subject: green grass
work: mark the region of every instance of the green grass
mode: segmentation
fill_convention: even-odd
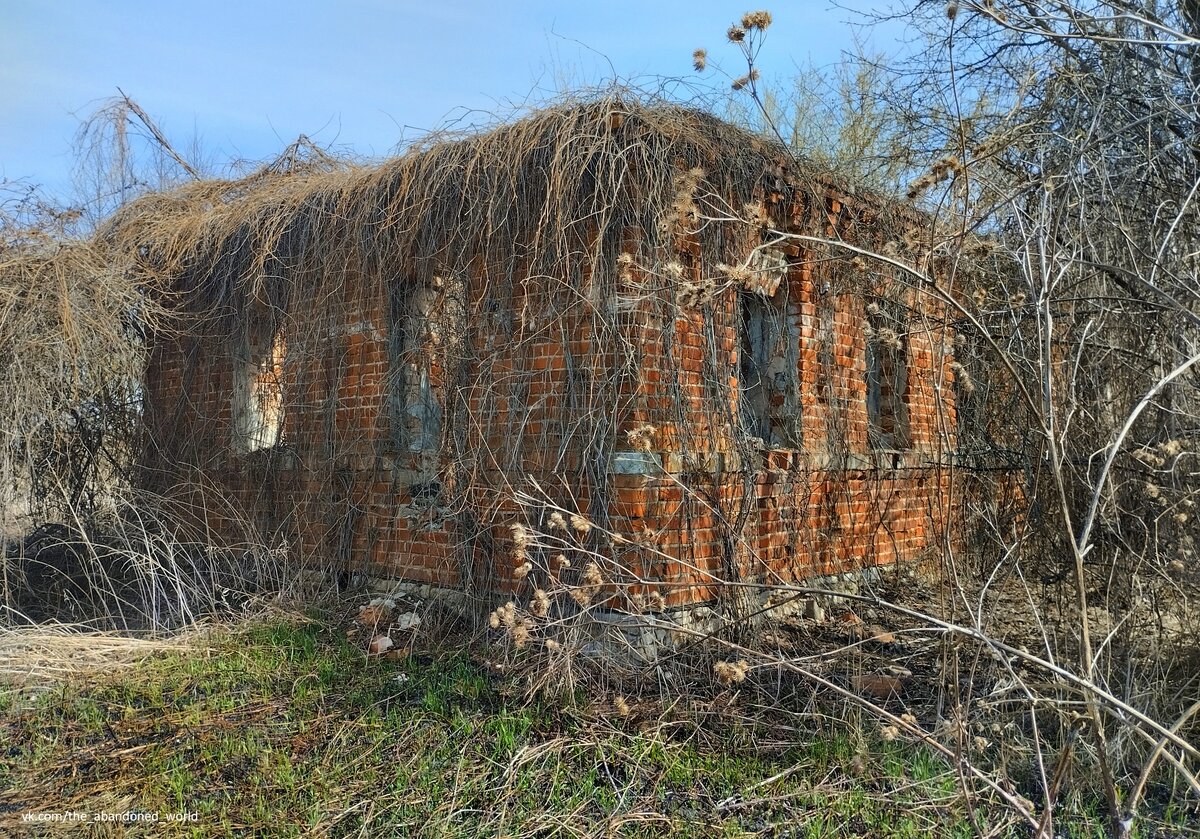
[[[194,813],[192,823],[131,825],[125,835],[220,836],[234,834],[443,837],[594,835],[627,836],[963,837],[975,835],[953,773],[939,758],[912,744],[863,740],[834,732],[795,732],[790,742],[765,737],[739,713],[694,717],[680,704],[626,719],[585,701],[575,709],[521,701],[511,677],[497,676],[465,651],[416,654],[401,662],[366,660],[338,628],[319,621],[293,620],[233,632],[212,651],[162,657],[115,678],[54,690],[31,702],[0,695],[0,830],[34,832],[19,814],[35,811]]]

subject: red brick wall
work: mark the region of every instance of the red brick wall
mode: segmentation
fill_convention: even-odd
[[[894,293],[894,279],[797,241],[784,246],[788,268],[779,289],[784,338],[798,368],[767,408],[774,422],[790,421],[799,405],[799,446],[771,448],[746,440],[739,427],[740,289],[724,287],[702,305],[677,305],[675,281],[653,284],[635,230],[625,232],[626,247],[639,255],[627,278],[645,293],[593,283],[585,247],[574,277],[529,276],[512,286],[497,281],[514,269],[478,261],[449,281],[374,276],[366,266],[347,263],[321,300],[292,300],[277,321],[289,348],[284,367],[284,447],[241,454],[234,442],[233,382],[246,368],[237,320],[199,319],[190,334],[158,343],[148,375],[146,483],[187,503],[195,518],[230,539],[252,536],[286,543],[297,559],[485,593],[513,588],[509,525],[539,520],[537,508],[515,503],[513,494],[540,487],[556,504],[579,511],[623,538],[606,550],[676,606],[713,599],[727,578],[789,581],[922,556],[942,545],[954,508],[947,455],[953,448],[954,409],[948,335],[936,307],[910,290],[899,296],[911,312],[906,340],[910,444],[900,452],[871,450],[866,402],[866,307],[873,294]],[[411,333],[403,344],[409,379],[426,383],[441,405],[440,451],[398,448],[388,388],[403,364],[392,360],[393,295],[460,296],[462,315],[433,314],[432,329]],[[836,233],[876,248],[869,209],[830,193],[819,225],[803,207],[767,200],[778,223],[796,232]],[[699,281],[715,272],[696,236],[683,236],[676,249],[686,279]],[[733,250],[748,254],[756,233],[741,232]],[[604,462],[613,452],[626,453],[619,466]]]

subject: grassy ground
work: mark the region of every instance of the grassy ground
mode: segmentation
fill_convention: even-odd
[[[469,650],[415,652],[402,661],[367,660],[334,619],[284,617],[226,633],[193,650],[168,653],[119,674],[48,690],[35,698],[0,687],[0,835],[189,835],[476,836],[887,837],[970,836],[989,826],[1002,835],[1023,835],[994,811],[969,813],[951,768],[916,745],[842,733],[836,724],[788,732],[765,727],[730,694],[718,702],[636,703],[627,715],[615,710],[611,696],[571,703],[524,703],[514,677],[498,673]],[[28,816],[80,812],[88,822],[30,822]],[[127,813],[145,813],[158,821],[95,822]],[[1081,824],[1065,835],[1095,835],[1098,829]],[[187,821],[167,822],[172,814],[187,814]]]

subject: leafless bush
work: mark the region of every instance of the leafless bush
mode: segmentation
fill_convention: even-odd
[[[90,233],[98,206],[62,209],[43,199],[36,188],[6,183],[0,192],[0,390],[5,395],[0,410],[0,622],[53,621],[123,629],[158,629],[185,624],[280,583],[281,563],[261,539],[219,548],[158,499],[137,493],[134,473],[143,444],[142,387],[147,356],[147,334],[170,334],[164,289],[136,270],[137,252],[121,252]],[[134,122],[172,165],[195,174],[136,103],[124,96],[95,115],[81,131],[81,171],[122,182],[125,190],[105,197],[100,213],[168,179],[162,164],[150,173],[133,157],[126,131]]]

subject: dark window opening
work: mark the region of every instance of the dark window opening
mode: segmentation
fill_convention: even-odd
[[[866,350],[866,397],[868,421],[868,440],[871,449],[890,450],[907,449],[910,444],[908,405],[908,391],[907,332],[902,308],[897,305],[872,304],[868,311],[868,330]]]
[[[801,441],[801,420],[799,374],[799,313],[784,288],[771,296],[755,291],[744,291],[739,294],[740,322],[740,347],[737,373],[739,411],[742,428],[748,436],[761,439],[764,445],[774,448],[799,448]]]
[[[432,279],[427,285],[397,289],[391,301],[389,340],[389,413],[391,421],[392,441],[396,451],[419,455],[439,452],[447,402],[447,391],[461,342],[464,321],[461,296],[462,283],[438,276]]]
[[[757,294],[743,292],[741,296],[741,346],[738,375],[740,408],[743,427],[750,436],[770,441],[771,437],[769,372],[770,356],[775,341],[768,301]]]

